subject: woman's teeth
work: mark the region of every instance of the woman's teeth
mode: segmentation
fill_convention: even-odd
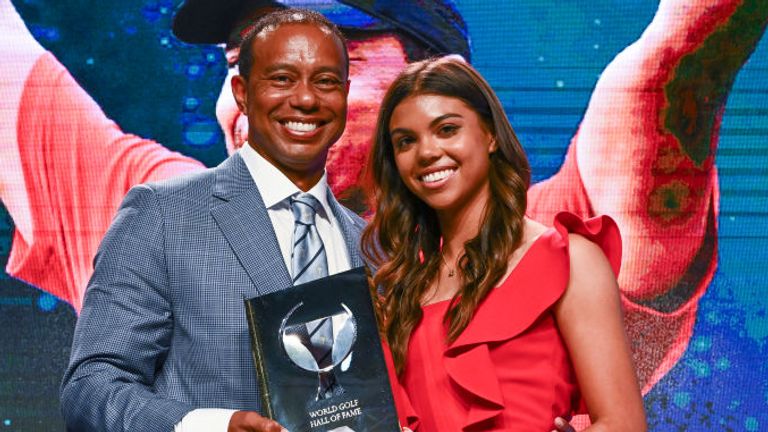
[[[446,178],[453,173],[454,169],[446,169],[443,170],[427,174],[421,177],[422,181],[427,183],[436,182]]]

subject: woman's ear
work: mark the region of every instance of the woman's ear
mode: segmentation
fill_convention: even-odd
[[[498,148],[495,137],[491,136],[488,146],[488,153],[491,154],[495,152]]]

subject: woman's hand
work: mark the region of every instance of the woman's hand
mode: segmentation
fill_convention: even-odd
[[[552,432],[575,432],[575,429],[571,426],[569,422],[564,419],[560,417],[556,417],[554,421],[554,425],[556,429],[553,429]]]

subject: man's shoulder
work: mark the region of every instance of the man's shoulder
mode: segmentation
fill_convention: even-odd
[[[365,227],[367,223],[365,219],[352,210],[347,207],[336,201],[336,206],[340,211],[341,215],[337,215],[337,218],[345,218],[346,222],[358,229],[361,230]]]
[[[349,215],[350,218],[356,222],[354,223],[364,226],[367,224],[366,220],[363,218],[358,214],[352,210],[343,205],[339,206],[344,210],[345,214]]]
[[[234,154],[215,167],[195,172],[185,174],[155,182],[145,183],[144,186],[152,190],[157,195],[158,199],[171,199],[200,198],[209,196],[214,193],[216,183],[221,180],[234,178],[242,174],[238,171],[243,171],[248,174],[238,154]]]
[[[159,197],[169,197],[209,193],[215,181],[215,174],[216,168],[209,168],[204,170],[192,173],[177,176],[159,181],[146,183],[143,186],[152,190]]]
[[[326,193],[328,203],[332,209],[336,218],[341,219],[343,218],[346,223],[356,226],[364,227],[366,225],[366,221],[356,212],[340,202],[338,198],[334,194],[332,188],[328,186]]]

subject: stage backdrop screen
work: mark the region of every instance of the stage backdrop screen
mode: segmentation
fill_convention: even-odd
[[[498,95],[530,159],[534,184],[529,195],[529,216],[549,225],[559,209],[585,216],[608,214],[619,223],[624,243],[620,285],[626,325],[652,431],[711,430],[755,431],[768,429],[768,187],[768,40],[764,37],[768,8],[765,0],[492,1],[417,1],[423,15],[400,22],[390,16],[385,30],[367,34],[381,45],[376,53],[352,59],[348,129],[329,155],[328,174],[334,193],[346,204],[368,217],[365,194],[359,183],[381,94],[409,54],[415,60],[421,51],[405,49],[423,37],[447,40],[486,77]],[[57,396],[96,249],[126,191],[134,184],[165,179],[215,166],[243,142],[242,119],[235,112],[227,81],[233,73],[221,46],[183,43],[171,33],[172,18],[180,0],[100,1],[0,0],[0,272],[0,431],[64,430]],[[368,18],[348,5],[331,1],[285,1],[316,8],[338,22],[365,27]],[[411,32],[410,43],[397,37]]]

